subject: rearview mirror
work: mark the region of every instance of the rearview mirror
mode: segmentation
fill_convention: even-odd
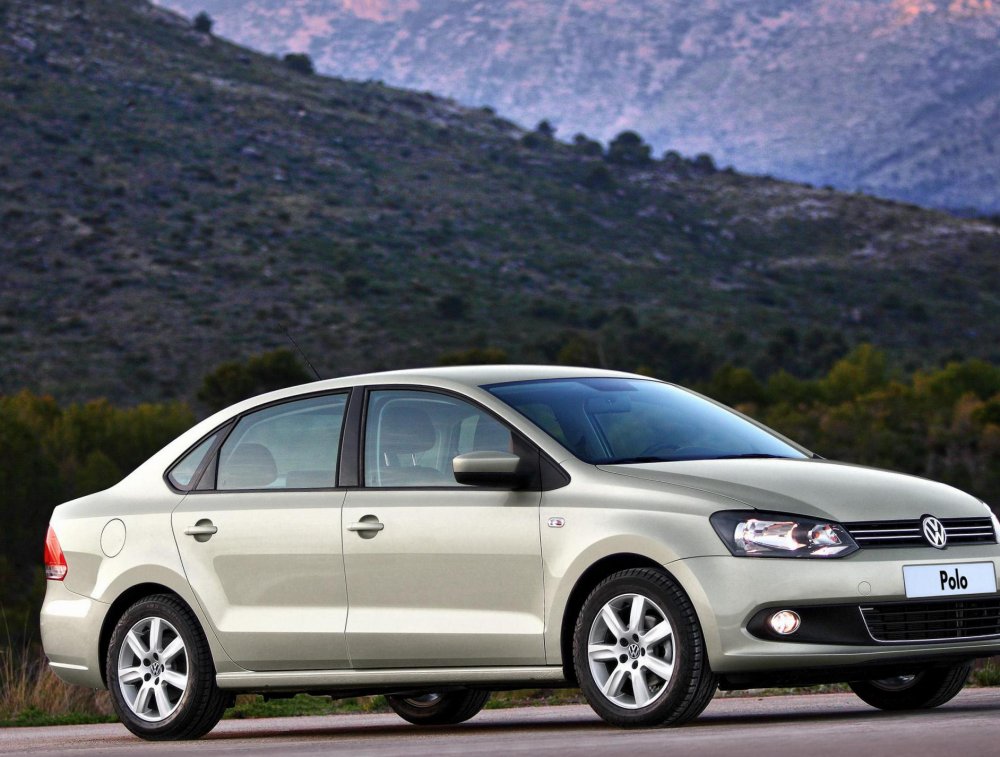
[[[498,451],[476,451],[459,455],[454,458],[452,466],[456,481],[461,484],[491,487],[516,488],[523,483],[526,477],[520,456],[508,452]]]
[[[631,411],[632,404],[629,396],[623,392],[615,392],[613,393],[605,393],[598,396],[588,398],[585,402],[585,409],[588,414],[600,414],[627,413]]]

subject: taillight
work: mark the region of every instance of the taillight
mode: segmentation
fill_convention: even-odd
[[[52,527],[49,526],[45,541],[44,552],[44,556],[45,574],[47,579],[61,581],[66,577],[68,571],[68,567],[62,550],[57,537]]]

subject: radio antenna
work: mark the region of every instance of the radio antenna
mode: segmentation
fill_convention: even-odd
[[[286,326],[282,326],[287,337],[299,354],[316,377],[317,380],[322,380],[322,378],[299,345],[292,336]]]

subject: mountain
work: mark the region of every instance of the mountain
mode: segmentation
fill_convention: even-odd
[[[462,359],[453,352],[479,348],[471,357],[533,361],[605,364],[687,381],[705,377],[725,363],[753,366],[762,376],[781,368],[815,375],[859,341],[876,341],[902,367],[928,366],[958,354],[1000,361],[1000,227],[864,196],[716,170],[708,160],[648,159],[644,145],[624,140],[605,153],[594,143],[563,144],[544,131],[526,132],[487,109],[469,109],[428,94],[315,75],[192,28],[185,17],[138,0],[6,1],[0,17],[0,393],[25,387],[71,401],[106,395],[119,403],[193,396],[203,376],[222,361],[289,346],[289,333],[324,375]]]
[[[623,129],[635,129],[660,150],[673,149],[690,156],[704,151],[744,172],[768,174],[944,208],[1000,212],[1000,4],[995,0],[510,0],[162,0],[165,4],[192,14],[206,9],[216,20],[219,33],[263,51],[308,53],[322,71],[357,79],[379,79],[398,86],[441,93],[472,105],[489,105],[520,122],[531,125],[548,118],[566,139],[580,131],[606,141]]]

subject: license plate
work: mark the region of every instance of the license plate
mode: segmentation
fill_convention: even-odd
[[[993,563],[972,563],[908,566],[903,566],[904,585],[907,598],[932,597],[941,597],[959,595],[993,593],[997,591],[996,575]]]

